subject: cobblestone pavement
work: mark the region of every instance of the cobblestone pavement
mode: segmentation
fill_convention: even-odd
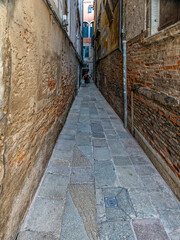
[[[165,240],[169,239],[174,240],[180,240],[180,204],[169,188],[158,173],[146,155],[129,132],[125,130],[121,121],[116,114],[93,84],[91,84],[87,87],[82,87],[73,104],[64,127],[58,139],[45,174],[28,213],[17,239],[20,240],[84,240],[88,239],[111,240]]]

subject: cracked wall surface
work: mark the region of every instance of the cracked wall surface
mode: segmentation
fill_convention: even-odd
[[[73,100],[74,93],[77,79],[77,71],[79,63],[76,54],[69,41],[62,30],[56,23],[43,1],[29,0],[22,1],[18,0],[7,4],[6,1],[0,1],[0,50],[0,91],[0,125],[1,129],[0,138],[1,149],[0,174],[1,191],[0,200],[0,239],[13,239],[24,216],[26,210],[29,205],[50,157],[54,145],[57,137],[64,123],[67,114]]]

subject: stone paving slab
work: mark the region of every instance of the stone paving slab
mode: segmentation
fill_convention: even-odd
[[[60,139],[67,140],[75,140],[75,135],[67,134],[61,134],[60,137]]]
[[[108,145],[107,146],[107,141],[104,139],[93,139],[93,146],[96,147],[107,147]]]
[[[64,151],[71,151],[73,148],[75,144],[75,141],[73,140],[68,140],[59,138],[57,141],[57,143],[55,147],[55,151],[57,148],[57,150]]]
[[[58,150],[56,147],[53,151],[51,158],[52,162],[53,160],[58,161],[58,160],[64,162],[64,161],[68,161],[68,162],[72,161],[73,153],[72,149],[71,151],[64,151]]]
[[[138,240],[146,240],[144,239],[153,240],[169,240],[169,239],[166,233],[164,228],[158,219],[140,219],[136,220],[133,220],[133,224],[134,230],[136,234]]]
[[[73,167],[84,166],[92,166],[88,158],[82,153],[78,147],[75,147],[74,149],[73,158],[72,165]]]
[[[135,170],[132,166],[125,166],[121,167],[117,166],[116,167],[117,174],[121,185],[122,186],[126,188],[142,188],[143,186],[143,185],[138,175]]]
[[[87,133],[91,132],[91,128],[89,124],[87,122],[85,123],[79,123],[77,128],[77,132],[87,132]]]
[[[151,200],[147,192],[143,189],[129,189],[130,198],[135,211],[138,218],[156,218],[158,217],[158,213],[153,205],[152,206]]]
[[[93,171],[92,167],[72,167],[70,182],[72,184],[90,184],[94,183]]]
[[[99,232],[100,240],[135,240],[135,239],[131,225],[129,221],[119,221],[121,220],[114,222],[106,222],[99,225]],[[147,238],[143,239],[143,240],[147,239],[148,240]]]
[[[46,174],[41,185],[41,187],[38,192],[38,196],[44,198],[53,199],[57,199],[64,200],[66,196],[67,184],[68,186],[69,180],[69,176],[63,176],[52,174]]]
[[[159,174],[157,174],[153,176],[153,179],[152,177],[150,182],[149,177],[150,176],[147,176],[141,175],[140,178],[145,188],[146,189],[150,192],[155,191],[172,192],[171,191],[169,187],[162,178]]]
[[[173,240],[179,240],[180,238],[180,232],[173,232],[168,234],[170,239]]]
[[[94,147],[94,159],[98,161],[108,160],[112,159],[111,158],[110,152],[108,147]]]
[[[171,232],[176,231],[174,232],[179,232],[179,238],[180,236],[180,211],[178,210],[177,210],[168,209],[164,211],[158,210],[158,211],[161,221],[166,229],[168,233]]]
[[[94,162],[93,155],[92,146],[78,146],[78,147],[83,154],[87,157],[93,167],[94,164]]]
[[[114,167],[112,161],[98,161],[100,162],[95,161],[95,182],[96,188],[113,187],[117,185],[117,179]]]
[[[180,204],[170,189],[153,166],[149,159],[133,137],[124,127],[122,122],[94,85],[91,84],[86,87],[81,88],[70,110],[67,120],[57,141],[44,176],[17,239],[19,240],[46,239],[57,240],[127,240],[167,240],[180,240]],[[117,207],[108,208],[105,202],[105,197],[111,197],[117,201]]]
[[[79,146],[86,146],[91,145],[91,142],[90,133],[79,132],[76,137],[76,144]]]
[[[129,157],[127,156],[114,156],[113,159],[115,165],[118,166],[132,166],[132,163]]]
[[[149,159],[145,156],[130,156],[130,158],[134,165],[141,165],[142,163],[142,165],[149,164],[150,164],[150,163]],[[140,166],[136,166],[138,167]]]
[[[94,138],[105,138],[105,136],[103,132],[93,132],[92,135]]]
[[[17,238],[17,240],[58,240],[60,239],[52,234],[48,233],[37,232],[27,231],[23,231],[25,232],[20,232],[20,233]]]
[[[65,209],[62,226],[61,238],[59,239],[64,240],[79,240],[77,239],[89,240],[88,236],[85,229],[82,218],[80,217],[79,213],[72,200],[70,193],[67,194],[67,199],[65,207]]]
[[[172,209],[180,210],[180,205],[179,203],[174,196],[169,193],[170,192],[156,191],[151,191],[150,194],[151,200],[153,204],[156,208],[157,209],[160,211],[165,211],[169,209],[170,211],[170,209],[174,210]]]
[[[155,173],[156,174],[157,174],[157,170],[152,166],[148,164],[144,165],[134,165],[136,171],[139,176],[143,175],[145,176],[149,175],[153,177]]]
[[[71,195],[73,201],[83,221],[87,234],[89,238],[94,240],[97,239],[97,234],[96,215],[96,207],[95,192],[94,185],[70,185],[69,187],[69,191]]]
[[[60,175],[65,176],[69,176],[70,174],[70,167],[69,162],[57,161],[50,161],[47,168],[46,172],[52,174]]]
[[[48,199],[40,197],[36,197],[35,201],[32,206],[22,227],[21,231],[25,231],[28,230],[36,232],[53,233],[54,236],[58,237],[60,236],[61,228],[61,221],[63,214],[63,209],[64,203],[58,199]]]

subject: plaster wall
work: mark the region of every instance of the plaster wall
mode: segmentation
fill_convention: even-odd
[[[99,1],[97,1],[97,16],[95,16],[95,23],[98,19],[98,17],[101,11],[101,18],[100,34],[97,38],[97,51],[100,47],[101,49],[101,53],[99,57],[102,58],[106,56],[118,48],[118,43],[119,23],[119,5],[118,1],[117,3],[112,13],[113,13],[113,19],[112,23],[109,22],[106,10],[105,11],[105,7],[103,4],[103,0]]]
[[[146,9],[146,1],[142,0],[125,0],[124,2],[123,0],[123,5],[124,23],[124,28],[125,28],[127,32],[126,39],[127,41],[135,37],[145,31],[146,23],[146,15],[145,17],[146,12],[145,7]]]
[[[25,213],[32,199],[36,189],[50,157],[57,137],[63,125],[72,102],[76,86],[79,62],[72,46],[62,30],[53,18],[43,1],[31,0],[16,0],[6,5],[6,1],[0,1],[0,46],[1,50],[0,63],[0,109],[3,117],[0,122],[1,130],[1,148],[0,175],[1,186],[0,201],[0,239],[5,240],[14,239],[16,232],[22,221]]]
[[[93,0],[84,0],[83,3],[83,21],[90,23],[91,22],[94,20],[94,10],[92,10],[92,13],[88,13],[88,8],[89,6],[93,6]]]

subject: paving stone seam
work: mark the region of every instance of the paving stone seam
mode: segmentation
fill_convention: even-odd
[[[135,240],[138,240],[134,229],[132,221],[133,219],[130,220],[130,225],[133,233],[134,235]],[[147,238],[147,240],[148,240],[148,239]]]
[[[29,229],[25,230],[19,232],[17,237],[14,239],[17,240],[20,233],[23,233],[28,232],[42,234],[49,235],[49,234],[58,239],[60,237],[56,235],[55,236],[54,232],[49,232],[39,231],[35,231]]]

